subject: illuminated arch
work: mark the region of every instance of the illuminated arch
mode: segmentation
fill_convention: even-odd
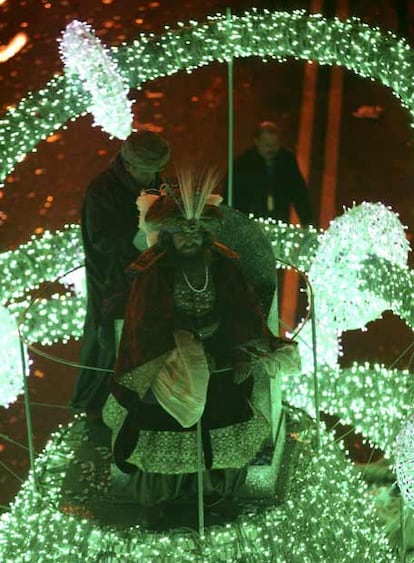
[[[206,23],[191,22],[161,36],[143,35],[131,44],[111,49],[111,54],[123,72],[128,76],[130,87],[139,87],[142,83],[183,70],[190,71],[214,61],[225,61],[233,57],[259,56],[264,59],[284,60],[290,57],[344,66],[362,76],[378,80],[393,91],[414,116],[414,86],[411,80],[414,68],[412,53],[406,42],[389,33],[384,34],[354,19],[343,22],[301,12],[253,12],[240,17],[232,16],[230,21],[224,16],[211,17]],[[409,408],[409,373],[390,371],[380,366],[354,366],[345,370],[321,369],[321,405],[324,410],[335,413],[345,422],[349,422],[389,452],[397,423],[406,416]],[[14,108],[10,108],[0,122],[0,151],[4,157],[0,170],[0,182],[4,180],[18,162],[41,141],[69,120],[73,120],[85,113],[91,104],[90,96],[75,79],[62,75],[54,78],[40,91],[29,95]],[[79,231],[77,226],[69,226],[64,231],[34,239],[16,251],[0,255],[0,261],[7,266],[3,299],[11,311],[17,311],[24,292],[58,276],[82,259],[79,250]],[[385,300],[413,328],[414,315],[409,294],[414,285],[412,272],[378,257],[370,257],[361,275],[361,283]],[[22,545],[22,537],[34,541],[33,529],[19,529],[28,510],[38,508],[42,516],[38,522],[62,532],[62,516],[43,504],[29,480],[20,494],[11,517],[0,519],[0,531],[5,529],[12,539],[5,549],[17,550],[13,538]],[[304,233],[290,227],[271,224],[267,227],[274,240],[287,239],[294,242],[286,249],[292,260],[309,269],[318,247],[318,237],[315,231],[307,233],[306,252],[295,255],[295,245],[303,242]],[[295,514],[295,507],[287,504],[280,512],[272,511],[267,522],[252,521],[248,528],[221,530],[215,540],[221,536],[231,540],[233,534],[251,532],[253,543],[262,542],[279,522],[297,518],[302,524],[308,516],[303,512]],[[117,549],[119,536],[67,518],[64,523],[74,536],[62,537],[62,551],[70,547],[70,541],[87,537],[92,546],[107,541],[110,548]],[[337,457],[325,437],[322,458],[315,458],[312,472],[308,475],[323,500],[323,490],[317,481],[318,471],[323,466],[329,474]],[[288,400],[309,410],[309,383],[292,379],[287,386]],[[66,321],[74,322],[61,333],[55,333],[56,339],[80,335],[81,318],[74,315],[70,296],[66,296]],[[49,311],[56,311],[55,325],[61,329],[62,299],[43,303],[48,321],[53,322],[54,316]],[[65,445],[55,435],[38,462],[40,470],[45,464],[45,458],[60,454]],[[380,533],[373,530],[372,543],[380,549],[377,560],[388,561],[390,556]],[[387,400],[393,401],[391,411],[379,427],[377,414]],[[54,533],[48,537],[40,535],[45,555],[56,540]],[[133,537],[128,548],[134,556],[146,546],[139,545],[139,537]],[[301,496],[300,510],[312,503],[311,488],[305,489],[305,496]],[[358,486],[354,483],[355,488],[350,495],[350,504],[358,513]],[[64,264],[53,261],[53,247],[58,242]],[[378,283],[377,267],[387,274],[390,285]],[[353,520],[348,513],[347,529],[351,532],[354,522],[363,522],[362,513]],[[291,536],[301,550],[309,547],[303,538]],[[342,476],[349,481],[353,479],[349,468],[344,468]],[[392,289],[399,284],[407,290],[401,295]],[[35,341],[46,335],[33,332],[32,337]],[[358,396],[365,397],[360,403],[350,400]],[[335,505],[326,508],[334,517]],[[186,538],[177,538],[178,542],[185,546]],[[358,542],[352,545],[360,556]],[[19,273],[15,286],[10,280]],[[171,538],[165,537],[166,549]],[[153,544],[148,549],[158,549]]]
[[[214,61],[225,61],[231,58],[257,56],[266,59],[284,60],[291,58],[316,61],[322,64],[342,66],[362,76],[380,81],[384,85],[389,87],[414,116],[414,85],[411,78],[414,74],[414,62],[409,45],[391,33],[383,33],[353,18],[343,22],[338,19],[327,19],[318,14],[309,15],[302,11],[292,12],[260,12],[254,11],[243,16],[233,16],[229,19],[223,15],[211,17],[205,23],[191,22],[187,24],[179,24],[176,30],[169,30],[159,37],[141,34],[132,44],[112,48],[110,52],[122,71],[128,78],[130,87],[140,87],[143,83],[184,70],[190,71]],[[68,121],[73,120],[85,113],[92,102],[90,95],[82,89],[81,83],[65,75],[55,76],[41,91],[31,93],[15,107],[9,109],[0,122],[0,153],[3,157],[0,167],[0,182],[4,180],[18,162],[41,141]]]

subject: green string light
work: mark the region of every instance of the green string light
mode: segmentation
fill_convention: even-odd
[[[55,509],[59,491],[53,482],[48,483],[46,495],[35,490],[31,478],[25,483],[10,512],[0,519],[0,553],[3,560],[29,561],[33,553],[42,561],[69,561],[74,549],[82,544],[82,561],[95,561],[110,554],[113,561],[138,560],[198,561],[201,553],[204,561],[234,560],[251,557],[258,561],[281,560],[304,561],[392,561],[393,557],[378,523],[373,515],[373,504],[343,456],[324,433],[323,447],[301,472],[291,497],[281,506],[260,517],[253,516],[245,521],[210,530],[200,546],[185,534],[163,535],[146,534],[136,529],[123,532],[101,528],[90,522],[63,515]],[[184,70],[190,72],[213,61],[226,61],[231,58],[255,56],[282,61],[291,58],[340,65],[364,77],[374,79],[391,88],[404,107],[414,116],[413,56],[408,44],[391,33],[382,33],[353,18],[343,22],[299,11],[270,13],[253,11],[240,17],[220,15],[208,18],[206,22],[179,23],[176,30],[167,30],[162,36],[140,35],[132,44],[110,49],[110,55],[127,78],[131,87],[139,88],[146,82]],[[412,375],[405,371],[387,370],[382,366],[356,365],[342,370],[328,361],[320,369],[321,408],[338,416],[342,422],[350,423],[371,442],[389,453],[402,420],[411,412]],[[71,120],[83,115],[91,105],[91,97],[74,77],[56,76],[39,92],[31,93],[16,106],[8,109],[0,122],[0,182],[42,140]],[[28,293],[83,262],[78,226],[68,226],[62,231],[35,238],[15,251],[0,254],[3,281],[1,300],[12,316],[17,316],[28,304]],[[361,256],[358,277],[359,288],[398,314],[413,328],[413,274],[405,265],[378,254]],[[37,302],[26,317],[23,329],[29,341],[47,344],[80,336],[84,310],[84,294],[78,291],[65,292]],[[314,229],[305,230],[262,220],[278,256],[309,272],[317,259],[322,235]],[[51,440],[37,462],[37,469],[48,479],[62,474],[72,451],[64,438],[65,430],[60,430]],[[284,382],[284,393],[289,402],[312,413],[308,378],[302,375]],[[338,335],[327,329],[327,349],[337,358],[339,352]]]
[[[360,477],[356,475],[341,449],[327,432],[322,434],[322,448],[316,453],[311,448],[305,434],[299,438],[299,450],[293,482],[283,503],[262,510],[254,508],[231,523],[207,528],[203,537],[185,530],[174,530],[162,533],[149,532],[138,526],[120,529],[77,517],[60,513],[57,509],[61,496],[61,486],[67,465],[77,445],[71,425],[54,433],[35,465],[41,489],[36,491],[30,476],[15,499],[11,512],[0,517],[0,554],[4,561],[28,562],[34,557],[44,562],[69,562],[74,555],[85,562],[108,561],[118,562],[131,561],[150,562],[155,561],[205,563],[252,561],[263,563],[271,561],[324,562],[347,563],[354,560],[387,563],[397,560],[389,546],[375,511],[374,499]]]
[[[391,88],[404,106],[414,115],[414,86],[410,77],[414,74],[414,64],[411,49],[407,43],[390,32],[384,33],[377,29],[372,29],[354,17],[344,22],[336,18],[326,19],[319,14],[308,14],[304,11],[282,12],[258,12],[254,9],[242,16],[233,16],[220,15],[209,17],[205,23],[191,22],[178,24],[175,30],[167,29],[161,37],[143,33],[131,44],[109,49],[109,54],[120,69],[130,87],[139,88],[146,82],[184,70],[191,72],[214,61],[226,61],[232,58],[257,56],[265,60],[274,59],[283,62],[289,58],[317,61],[321,64],[342,66],[364,77],[374,79]],[[86,112],[91,105],[91,94],[83,90],[78,77],[66,76],[55,76],[42,90],[30,94],[15,107],[9,108],[0,122],[0,152],[3,158],[0,164],[0,182],[4,180],[18,162],[40,142],[70,120],[74,120]],[[97,83],[108,81],[108,75],[97,65],[97,76],[90,78]],[[111,85],[107,84],[103,91],[111,91]],[[112,104],[115,100],[109,99],[107,103]]]

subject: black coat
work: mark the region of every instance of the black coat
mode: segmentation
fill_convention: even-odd
[[[119,154],[109,168],[95,178],[86,190],[81,217],[81,227],[84,250],[87,288],[87,308],[80,359],[82,365],[110,370],[114,368],[115,348],[113,321],[106,318],[103,312],[105,299],[125,283],[125,269],[136,258],[139,253],[133,244],[133,239],[138,229],[138,215],[136,199],[140,191],[144,186],[140,186],[126,170]],[[75,410],[100,411],[108,395],[108,384],[111,373],[82,368],[79,373],[74,394],[70,404]],[[159,176],[156,181],[158,186],[161,182]]]
[[[269,170],[265,161],[258,152],[255,146],[246,151],[234,162],[233,177],[233,206],[246,214],[251,213],[260,217],[271,217],[289,223],[290,206],[294,207],[303,226],[312,223],[313,217],[307,187],[299,169],[294,154],[283,148],[279,149],[273,161],[273,169]],[[273,212],[268,207],[268,196],[273,197]]]

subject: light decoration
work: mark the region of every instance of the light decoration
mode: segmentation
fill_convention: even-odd
[[[86,299],[87,290],[86,285],[86,276],[85,267],[83,266],[81,267],[77,267],[71,272],[62,277],[60,281],[64,286],[72,290],[77,297],[81,297],[82,299]]]
[[[342,353],[342,348],[339,333],[329,325],[326,319],[318,317],[315,325],[315,329],[317,336],[317,360],[318,366],[326,366],[334,370],[338,368],[338,360]],[[310,321],[307,321],[297,337],[303,375],[304,374],[312,374],[314,365],[312,339],[312,326]],[[290,331],[287,336],[291,337]]]
[[[412,508],[414,508],[414,415],[412,415],[405,423],[401,429],[396,439],[395,446],[395,467],[397,480],[401,493],[408,505]]]
[[[161,561],[181,563],[200,561],[207,563],[238,561],[299,561],[309,563],[316,561],[334,561],[338,563],[372,560],[374,548],[376,563],[397,561],[386,540],[383,529],[375,513],[374,497],[368,493],[367,486],[355,472],[330,434],[322,433],[322,447],[317,454],[310,445],[312,431],[299,436],[299,452],[292,484],[286,500],[265,510],[252,506],[249,511],[230,524],[206,528],[203,538],[182,528],[168,532],[149,532],[138,526],[121,529],[60,513],[57,509],[60,499],[60,491],[67,464],[79,442],[76,438],[76,423],[54,434],[35,464],[40,488],[36,490],[31,475],[17,496],[9,514],[4,514],[0,520],[0,554],[3,561],[23,562],[34,556],[44,562],[69,561],[74,552],[86,563],[98,561]]]
[[[263,561],[291,557],[301,561],[330,560],[335,545],[335,561],[370,560],[375,545],[375,561],[392,561],[393,557],[373,516],[373,507],[344,457],[338,456],[330,438],[322,433],[322,447],[318,455],[311,456],[307,471],[298,471],[300,483],[297,494],[259,518],[252,517],[239,524],[208,531],[208,536],[194,548],[193,537],[145,534],[140,530],[123,531],[102,529],[90,522],[63,515],[56,510],[58,488],[51,483],[39,492],[29,477],[9,513],[0,518],[0,553],[4,560],[26,561],[33,549],[42,561],[66,560],[76,547],[83,544],[83,561],[94,561],[105,556],[118,560],[150,560],[164,556],[170,561],[195,561],[201,554],[215,561],[234,546],[243,546],[236,556],[252,557],[259,553]],[[414,115],[413,57],[409,45],[391,33],[382,33],[353,18],[344,22],[302,12],[258,12],[253,10],[241,17],[220,15],[208,19],[206,23],[179,23],[176,31],[167,30],[163,36],[141,35],[130,45],[110,49],[110,56],[133,87],[140,87],[144,82],[185,69],[189,72],[214,60],[254,56],[282,61],[288,57],[344,66],[362,76],[378,80],[391,89]],[[341,422],[351,424],[368,439],[389,454],[402,420],[411,412],[413,375],[406,371],[388,370],[382,366],[356,365],[343,369],[329,362],[319,368],[322,410],[338,415]],[[43,90],[31,94],[6,112],[0,123],[0,182],[31,149],[70,119],[75,119],[90,107],[91,94],[80,87],[79,77],[72,74],[54,77]],[[66,230],[30,241],[28,249],[1,254],[5,271],[2,303],[16,316],[28,302],[27,292],[81,263],[78,227],[69,225]],[[413,276],[404,263],[399,252],[408,249],[399,245],[397,262],[390,255],[365,253],[359,259],[356,291],[359,297],[396,311],[412,328],[414,315],[412,302]],[[84,306],[72,292],[36,302],[25,325],[26,335],[31,342],[54,341],[80,335],[80,318],[84,313]],[[313,229],[305,230],[261,220],[279,256],[307,271],[311,271],[322,237]],[[46,480],[63,474],[71,451],[64,438],[64,429],[51,439],[36,465]],[[291,403],[312,413],[311,376],[304,375],[284,381],[285,398]],[[347,320],[342,309],[330,319],[342,331]],[[55,237],[60,245],[59,261],[53,259]],[[382,248],[389,244],[387,233],[383,233]],[[379,282],[377,266],[386,277]],[[400,228],[394,221],[392,231],[395,235]],[[367,322],[365,315],[360,315],[358,323]],[[333,349],[332,341],[327,340],[327,348]],[[318,352],[325,343],[318,340]],[[62,301],[66,308],[58,310]],[[46,470],[52,465],[56,471]]]
[[[20,326],[22,334],[26,341],[30,344],[38,343],[44,346],[52,345],[58,342],[66,343],[71,339],[79,339],[82,335],[86,305],[86,300],[84,296],[74,294],[71,292],[55,293],[48,298],[39,298],[33,304],[28,300],[24,300],[16,304],[13,304],[8,307],[10,314],[17,319],[23,314],[23,320]]]
[[[391,89],[409,111],[414,114],[414,85],[411,80],[414,70],[414,62],[410,48],[406,41],[389,32],[383,33],[354,18],[345,21],[324,18],[319,14],[308,14],[304,11],[282,12],[258,11],[254,9],[242,16],[217,15],[202,23],[191,21],[186,24],[179,22],[175,30],[168,29],[160,38],[150,34],[140,34],[132,44],[109,48],[108,55],[98,59],[99,45],[95,43],[92,60],[100,63],[85,85],[96,90],[96,85],[102,77],[104,88],[108,87],[109,60],[118,65],[121,74],[128,78],[130,87],[139,88],[143,83],[184,70],[190,72],[213,61],[224,61],[230,58],[258,56],[265,60],[274,59],[281,61],[291,58],[316,61],[322,64],[340,65],[364,77],[375,79]],[[39,92],[30,94],[15,107],[8,110],[0,122],[0,153],[4,156],[0,165],[0,182],[4,180],[18,162],[43,139],[59,128],[70,119],[74,119],[86,112],[91,102],[91,95],[81,89],[78,75],[55,77]],[[84,68],[89,67],[87,58],[83,57],[81,63]],[[105,94],[100,100],[115,100]],[[93,43],[91,34],[88,39]]]
[[[4,307],[0,305],[0,339],[2,354],[0,377],[0,406],[5,407],[14,402],[23,389],[23,377],[28,375],[28,362],[26,349],[24,348],[23,353],[25,354],[26,372],[24,375],[23,370],[21,352],[17,323],[8,310]]]
[[[398,266],[384,259],[371,255],[363,262],[363,275],[360,279],[360,286],[366,292],[371,292],[378,298],[383,300],[388,304],[388,308],[401,317],[412,330],[414,330],[414,308],[413,304],[414,286],[414,272],[406,266]]]
[[[7,251],[0,254],[0,270],[2,274],[2,282],[0,290],[0,303],[4,305],[8,303],[18,302],[26,293],[37,289],[45,282],[53,281],[60,277],[73,268],[83,265],[84,258],[79,225],[65,225],[62,231],[52,232],[46,231],[40,236],[32,236],[30,240],[13,251]]]
[[[359,280],[364,261],[371,256],[386,259],[388,263],[402,267],[407,265],[409,246],[404,230],[396,214],[382,204],[365,202],[348,210],[343,214],[332,221],[327,231],[320,236],[320,243],[315,258],[309,271],[309,277],[315,296],[317,321],[322,320],[333,329],[341,331],[364,328],[368,322],[378,318],[387,307],[385,300],[360,286]]]
[[[24,32],[19,32],[11,39],[7,45],[0,45],[0,63],[5,62],[17,54],[27,43],[29,38]]]
[[[334,219],[327,230],[319,235],[319,245],[309,270],[309,278],[314,294],[314,312],[318,344],[318,363],[335,368],[341,352],[339,338],[345,330],[364,329],[367,323],[379,317],[389,306],[388,302],[381,297],[381,292],[375,293],[369,289],[370,285],[362,284],[364,263],[373,256],[377,260],[384,260],[392,266],[397,266],[400,270],[407,267],[409,246],[404,230],[396,214],[382,204],[365,202],[347,210],[340,216]],[[304,372],[311,372],[313,368],[312,343],[310,321],[301,333],[299,344]]]
[[[323,366],[318,368],[318,377],[320,396],[320,408],[323,412],[337,416],[342,424],[352,425],[372,447],[380,448],[390,460],[393,456],[393,444],[403,421],[411,413],[414,388],[413,374],[407,370],[388,369],[381,364],[354,364],[345,368]],[[314,415],[313,382],[311,374],[305,375],[298,374],[289,377],[283,382],[285,399],[290,403]]]
[[[55,76],[45,88],[30,94],[15,107],[9,108],[0,120],[0,153],[2,157],[1,163],[0,182],[4,182],[5,177],[14,169],[16,163],[23,161],[27,153],[35,148],[40,140],[46,139],[66,122],[73,118],[74,111],[78,116],[85,112],[88,99],[87,94],[79,89],[79,83],[69,80],[64,76]]]
[[[319,244],[319,235],[324,232],[311,226],[304,228],[298,225],[288,224],[269,218],[256,218],[252,217],[263,229],[269,238],[273,247],[274,253],[277,260],[276,265],[278,269],[283,269],[287,268],[291,265],[302,272],[308,273],[311,265],[315,257]]]
[[[94,33],[88,24],[75,20],[66,27],[60,45],[61,54],[64,62],[66,73],[73,76],[75,80],[79,77],[84,89],[91,94],[91,104],[89,108],[95,119],[95,124],[100,126],[112,136],[124,139],[132,132],[132,117],[131,108],[132,102],[127,98],[129,88],[121,70]]]

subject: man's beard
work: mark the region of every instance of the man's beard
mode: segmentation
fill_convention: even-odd
[[[194,267],[197,263],[204,264],[209,261],[210,253],[210,244],[203,243],[200,247],[194,250],[194,252],[188,253],[179,252],[173,247],[169,252],[170,257],[178,267]]]

